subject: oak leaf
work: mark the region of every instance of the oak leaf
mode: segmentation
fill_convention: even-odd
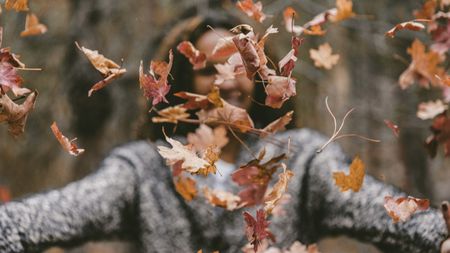
[[[384,206],[389,215],[393,220],[394,223],[401,221],[403,222],[407,220],[417,211],[426,211],[429,207],[429,200],[425,199],[420,199],[412,197],[403,197],[395,198],[391,196],[385,196],[384,201]]]
[[[255,3],[251,0],[239,0],[236,4],[236,6],[248,16],[261,23],[266,19],[266,15],[262,12],[262,7],[263,9],[262,3],[259,1]]]
[[[84,47],[80,47],[76,41],[75,43],[78,49],[82,51],[94,67],[96,69],[101,73],[104,79],[94,84],[88,92],[88,98],[95,92],[105,87],[109,84],[114,80],[120,77],[126,73],[126,69],[122,68],[115,62],[105,57],[101,54],[99,54],[97,50],[91,50]]]
[[[0,96],[0,109],[1,107],[0,116],[0,123],[4,122],[9,125],[8,130],[11,135],[17,137],[22,134],[23,134],[26,122],[28,115],[34,107],[38,93],[35,91],[28,95],[26,99],[23,103],[19,105],[14,102],[5,94]]]
[[[345,175],[345,173],[343,172],[335,172],[333,173],[333,177],[335,180],[335,184],[339,187],[341,192],[343,192],[351,189],[352,191],[357,192],[359,191],[363,183],[364,178],[365,174],[365,166],[362,160],[357,156],[353,159],[353,160],[349,168],[349,175]]]
[[[339,59],[339,55],[337,54],[332,54],[332,50],[331,46],[327,43],[320,45],[318,49],[310,49],[310,56],[314,61],[314,65],[317,67],[321,67],[329,70],[335,65],[336,65]]]
[[[148,75],[144,73],[142,61],[141,62],[139,72],[139,77],[140,87],[143,91],[146,98],[152,100],[152,105],[154,106],[161,102],[169,103],[165,97],[169,91],[171,86],[168,83],[167,79],[172,67],[173,61],[173,54],[171,50],[169,52],[169,62],[167,63],[163,61],[152,61],[150,64],[150,70]]]
[[[179,52],[189,59],[190,63],[193,65],[193,69],[196,70],[204,68],[206,65],[206,55],[195,48],[193,44],[191,42],[187,41],[183,41],[178,44],[177,48]]]
[[[28,13],[26,17],[25,25],[25,29],[20,34],[21,37],[32,36],[39,35],[43,34],[47,32],[47,27],[43,24],[39,23],[39,21],[36,15],[32,13]]]
[[[75,143],[76,138],[70,140],[65,136],[62,133],[59,129],[56,123],[57,122],[53,122],[51,126],[51,129],[56,138],[63,148],[65,150],[70,154],[74,156],[77,156],[81,154],[86,150],[83,149],[79,149]]]

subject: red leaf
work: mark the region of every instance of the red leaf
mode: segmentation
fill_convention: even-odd
[[[291,40],[291,46],[292,48],[288,53],[283,59],[279,61],[278,65],[280,70],[281,70],[281,76],[290,76],[295,66],[295,62],[297,61],[298,49],[298,47],[302,44],[304,40],[300,38],[294,36]]]
[[[268,80],[270,84],[266,86],[265,91],[267,95],[265,102],[265,104],[273,108],[281,108],[284,102],[291,97],[296,95],[295,79],[287,77],[281,76],[270,76]]]
[[[246,223],[246,234],[249,241],[254,247],[254,251],[257,252],[259,246],[264,239],[269,238],[273,241],[275,241],[274,235],[270,232],[268,227],[269,223],[266,219],[266,215],[264,209],[259,209],[256,213],[256,219],[248,212],[243,212],[244,219]]]
[[[56,122],[53,122],[52,126],[51,124],[51,129],[56,138],[63,148],[65,150],[74,156],[77,156],[81,154],[86,150],[83,149],[79,149],[75,143],[73,142],[77,139],[75,138],[71,140],[70,140],[62,134],[57,125]]]
[[[384,122],[386,125],[386,126],[390,128],[396,137],[399,137],[399,134],[400,130],[398,126],[391,121],[389,120],[384,120]]]
[[[193,69],[196,70],[204,68],[206,65],[206,55],[195,48],[193,44],[191,42],[187,41],[183,41],[178,44],[177,48],[179,52],[189,59],[190,63],[193,65]]]
[[[266,16],[262,11],[263,6],[261,2],[259,1],[253,4],[253,0],[241,0],[236,3],[237,7],[244,12],[244,13],[258,22],[262,23],[265,20]]]
[[[260,67],[260,59],[257,51],[253,41],[249,36],[243,34],[239,34],[232,38],[238,50],[240,55],[248,77],[251,81]]]
[[[140,86],[143,91],[146,98],[152,100],[152,105],[154,106],[162,101],[168,103],[167,99],[165,97],[169,91],[171,86],[168,83],[167,79],[171,69],[173,61],[173,55],[171,49],[169,52],[169,63],[158,61],[152,61],[150,65],[150,70],[148,75],[144,73],[142,61],[140,67],[139,72],[139,76]],[[156,76],[158,74],[159,78]]]

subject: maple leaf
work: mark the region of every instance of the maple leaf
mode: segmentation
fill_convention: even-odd
[[[287,188],[288,184],[292,177],[294,175],[292,171],[286,169],[286,165],[282,162],[283,172],[278,175],[279,179],[272,189],[267,195],[264,199],[264,209],[267,214],[271,214],[273,209],[277,206],[278,203],[281,199],[283,195],[287,190]]]
[[[309,53],[312,60],[314,60],[314,65],[317,67],[321,67],[329,70],[335,65],[336,65],[339,59],[339,55],[337,54],[332,55],[332,50],[331,46],[327,43],[326,43],[319,46],[318,50],[314,49],[310,49]]]
[[[399,31],[402,30],[406,30],[419,31],[425,29],[425,26],[417,21],[430,21],[428,20],[421,19],[417,19],[415,20],[401,23],[396,25],[387,32],[384,34],[387,36],[394,38],[395,34]]]
[[[246,235],[250,243],[254,247],[254,251],[257,252],[259,246],[264,239],[269,238],[273,241],[275,241],[274,235],[270,232],[268,227],[269,223],[266,219],[266,215],[264,209],[259,209],[256,213],[256,219],[248,212],[243,212],[244,219],[246,223]]]
[[[0,96],[0,108],[2,109],[0,112],[0,123],[3,122],[7,123],[9,125],[8,130],[12,136],[17,137],[22,134],[23,134],[27,118],[30,112],[34,107],[38,93],[35,91],[28,95],[26,99],[23,103],[19,105],[14,102],[5,94]]]
[[[266,15],[262,12],[262,7],[263,9],[262,3],[259,1],[255,3],[251,0],[239,0],[236,4],[236,6],[248,16],[261,23],[266,19]]]
[[[293,111],[290,111],[283,116],[272,122],[262,129],[262,132],[260,133],[260,137],[264,137],[263,138],[278,131],[285,130],[285,126],[290,123],[290,122],[292,119]]]
[[[190,114],[186,112],[186,108],[182,107],[182,105],[177,105],[175,106],[171,106],[157,112],[160,117],[154,117],[152,118],[152,122],[157,123],[161,123],[165,122],[177,124],[179,119],[180,120],[189,118]]]
[[[226,135],[227,133],[225,126],[219,126],[213,129],[208,126],[204,124],[200,124],[200,126],[196,129],[195,133],[188,133],[187,137],[188,143],[193,145],[194,149],[198,152],[204,152],[207,148],[211,146],[215,146],[218,151],[227,144],[229,140]]]
[[[337,10],[335,14],[330,16],[330,20],[333,22],[336,22],[345,20],[353,17],[356,15],[352,10],[353,5],[352,0],[336,0],[336,10]]]
[[[169,103],[165,97],[169,91],[171,86],[168,83],[167,78],[170,72],[173,62],[173,54],[171,50],[169,52],[169,63],[164,62],[160,61],[152,61],[150,65],[150,70],[149,74],[144,74],[142,60],[141,62],[139,72],[139,77],[140,87],[144,92],[144,96],[148,99],[152,99],[152,105],[154,106],[159,103],[163,101]],[[156,75],[160,76],[158,79]]]
[[[349,168],[349,175],[345,175],[345,173],[343,172],[335,172],[333,173],[333,177],[335,180],[335,184],[339,187],[341,192],[343,192],[351,189],[352,191],[357,192],[359,191],[363,183],[364,178],[365,174],[365,166],[362,160],[357,156],[353,159],[353,160]]]
[[[94,92],[99,90],[105,87],[109,84],[114,80],[120,77],[126,73],[126,69],[121,68],[118,64],[111,60],[105,57],[101,54],[99,54],[97,50],[91,50],[84,47],[80,47],[76,41],[75,43],[78,49],[82,51],[94,67],[96,69],[101,73],[104,79],[94,84],[88,92],[88,97],[90,97]]]
[[[436,156],[437,152],[437,148],[439,144],[444,144],[444,153],[446,157],[450,155],[450,119],[446,116],[446,111],[441,114],[437,115],[433,120],[432,126],[430,128],[433,134],[427,138],[425,143],[429,153],[432,158]]]
[[[434,15],[437,4],[436,0],[428,0],[421,6],[423,7],[419,10],[414,11],[414,16],[418,19],[432,19],[433,15]]]
[[[197,174],[211,171],[210,168],[215,168],[215,164],[211,164],[206,160],[199,157],[193,150],[188,147],[173,139],[166,136],[166,141],[171,144],[172,148],[164,147],[166,146],[157,146],[159,154],[166,160],[167,165],[173,165],[178,162],[182,160],[181,168],[186,171],[192,174]]]
[[[173,95],[187,100],[189,100],[182,105],[187,109],[205,109],[209,107],[210,107],[211,103],[210,102],[206,96],[188,92],[178,92]]]
[[[439,79],[435,76],[443,76],[444,69],[438,66],[442,61],[441,57],[438,53],[431,51],[427,53],[425,50],[425,45],[421,44],[423,43],[417,39],[415,39],[411,46],[407,51],[412,57],[412,61],[408,68],[400,75],[399,80],[400,88],[405,89],[414,83],[415,80],[418,80],[419,84],[425,88],[429,88],[430,82],[432,85],[439,86]]]
[[[323,30],[321,26],[319,25],[314,25],[309,28],[311,29],[305,29],[304,32],[306,35],[317,36],[322,36],[326,34],[326,30]]]
[[[248,113],[245,109],[232,105],[225,101],[226,100],[221,99],[222,103],[222,107],[207,108],[203,109],[196,113],[200,121],[205,122],[215,122],[221,124],[225,124],[229,125],[238,129],[242,132],[246,132],[249,130],[254,128],[254,124]],[[188,105],[192,106],[192,103]]]
[[[53,122],[51,126],[51,129],[56,138],[63,148],[65,150],[70,154],[74,156],[77,156],[81,154],[86,150],[83,149],[79,149],[75,143],[76,138],[70,140],[65,136],[62,133],[59,129],[56,123],[57,122]]]
[[[265,87],[265,91],[267,95],[265,100],[265,104],[273,108],[281,108],[284,102],[288,100],[291,97],[296,95],[295,79],[289,77],[279,76],[269,76],[268,80],[269,84]]]
[[[188,202],[192,200],[197,196],[196,181],[193,179],[189,177],[178,177],[178,179],[174,180],[175,182],[175,188],[178,193]]]
[[[232,193],[221,190],[216,189],[212,190],[207,187],[204,187],[203,190],[204,196],[208,201],[211,205],[227,209],[229,211],[235,210],[240,208],[242,207],[240,204],[241,200],[239,196],[237,196]]]
[[[28,11],[28,0],[6,0],[5,3],[5,7],[8,11],[9,10],[13,9],[18,12],[19,11]]]
[[[426,211],[429,207],[429,200],[425,199],[420,199],[408,196],[409,197],[400,197],[396,199],[391,196],[385,196],[384,201],[384,206],[387,211],[389,216],[392,218],[394,223],[401,221],[405,221],[409,219],[416,211]]]
[[[183,41],[178,44],[177,49],[177,50],[190,60],[188,61],[193,65],[193,69],[196,70],[204,68],[206,65],[206,55],[195,48],[193,44],[191,42],[187,41]]]
[[[241,202],[247,205],[245,206],[250,206],[259,204],[263,203],[265,193],[267,189],[269,183],[273,175],[280,166],[279,162],[286,157],[285,154],[280,155],[272,158],[268,161],[264,163],[261,162],[265,155],[265,150],[262,150],[259,155],[259,157],[242,166],[231,175],[233,181],[240,186],[246,187],[237,194],[241,197]]]
[[[392,130],[393,134],[397,137],[399,137],[399,134],[400,130],[398,126],[391,121],[389,120],[384,120],[384,122],[388,128],[389,127]]]
[[[32,13],[28,13],[26,17],[25,25],[25,29],[20,34],[21,37],[32,36],[39,35],[43,34],[47,32],[47,27],[39,22],[39,21],[36,15]]]
[[[233,37],[233,41],[240,54],[241,58],[247,74],[248,79],[252,80],[254,76],[259,69],[261,64],[258,52],[252,39],[248,36],[241,33]]]
[[[417,117],[423,120],[432,119],[438,115],[443,113],[444,112],[448,109],[448,105],[445,104],[440,100],[439,99],[435,101],[423,102],[418,105]]]

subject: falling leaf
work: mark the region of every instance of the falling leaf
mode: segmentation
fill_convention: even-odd
[[[286,7],[283,13],[283,17],[286,31],[290,33],[293,33],[298,36],[298,35],[302,34],[305,29],[302,26],[294,25],[294,19],[297,15],[295,10],[291,7]]]
[[[336,7],[337,11],[336,14],[332,15],[330,18],[331,21],[334,22],[342,21],[353,17],[356,15],[353,11],[352,9],[353,5],[352,0],[336,0]]]
[[[121,68],[118,64],[100,54],[99,54],[97,50],[91,50],[84,47],[80,47],[76,41],[75,43],[78,49],[82,51],[91,63],[102,75],[104,79],[94,84],[88,92],[88,97],[90,97],[94,92],[99,90],[105,87],[109,84],[114,80],[120,77],[126,73],[126,69]]]
[[[263,203],[265,194],[269,183],[277,169],[281,166],[280,161],[286,157],[285,154],[280,155],[272,158],[268,161],[264,163],[261,162],[265,155],[265,151],[263,149],[260,153],[258,158],[253,160],[242,166],[231,175],[233,181],[239,185],[245,187],[238,194],[242,202],[246,204],[246,206],[251,206],[261,204]]]
[[[19,11],[28,11],[28,0],[6,0],[5,3],[5,7],[8,11],[9,10],[13,9],[18,12]]]
[[[417,211],[426,211],[429,207],[429,200],[425,199],[420,199],[412,197],[400,197],[396,199],[391,196],[385,196],[384,201],[384,206],[387,211],[389,216],[393,219],[394,223],[401,221],[403,222],[407,220]]]
[[[191,42],[187,41],[183,41],[178,44],[177,48],[179,52],[189,59],[190,63],[193,65],[193,69],[196,70],[204,68],[206,65],[206,55],[195,48],[193,44]]]
[[[261,134],[260,132],[260,137],[264,137],[263,138],[278,131],[285,130],[285,126],[290,123],[290,122],[292,119],[293,111],[289,111],[288,113],[267,125],[264,129],[263,127]]]
[[[287,188],[288,184],[292,177],[294,175],[292,171],[286,169],[286,165],[282,162],[283,172],[278,175],[279,179],[272,189],[267,195],[264,199],[264,209],[267,214],[271,214],[273,209],[277,206],[278,203],[281,199],[283,195],[287,190]]]
[[[279,76],[270,76],[268,80],[269,82],[265,89],[267,96],[265,100],[265,104],[273,108],[281,108],[284,102],[288,100],[291,97],[296,95],[296,89],[295,85],[296,83],[295,79],[289,77]]]
[[[0,108],[2,109],[0,112],[0,123],[3,122],[7,123],[9,125],[8,130],[12,136],[17,137],[22,134],[23,134],[27,118],[30,112],[34,107],[38,93],[35,91],[28,95],[26,99],[23,103],[19,105],[14,102],[5,94],[0,97]]]
[[[322,36],[326,34],[326,30],[323,30],[321,26],[319,25],[314,25],[309,28],[311,29],[306,29],[304,30],[304,34],[314,36]]]
[[[428,20],[419,19],[417,20],[416,20],[405,22],[398,24],[391,29],[387,32],[384,34],[387,36],[394,38],[395,34],[399,31],[402,30],[406,30],[419,31],[425,29],[425,26],[417,21],[430,21]]]
[[[172,148],[170,148],[163,146],[158,146],[158,151],[163,158],[166,159],[166,163],[169,165],[173,165],[179,161],[183,161],[181,168],[186,171],[193,174],[197,174],[201,172],[210,167],[215,167],[215,165],[210,163],[206,160],[198,156],[193,150],[177,141],[173,139],[166,136],[166,141],[171,144]]]
[[[411,46],[407,51],[412,57],[412,61],[408,68],[402,73],[399,79],[400,88],[405,89],[411,85],[417,80],[422,87],[429,88],[430,83],[435,86],[439,86],[439,79],[435,76],[443,76],[444,70],[443,68],[438,66],[442,61],[442,60],[438,53],[431,51],[427,53],[425,50],[425,45],[417,39],[415,39]]]
[[[290,76],[295,66],[295,62],[297,61],[298,49],[299,46],[303,43],[303,39],[301,39],[297,37],[292,37],[291,42],[291,48],[292,48],[288,53],[288,54],[281,59],[278,64],[279,68],[281,71],[281,76]]]
[[[12,197],[11,199],[11,193],[9,188],[5,186],[0,186],[0,203],[5,203],[11,201]]]
[[[336,65],[339,59],[339,55],[337,54],[332,55],[332,50],[331,46],[327,43],[326,43],[319,46],[318,50],[314,49],[310,49],[310,56],[313,61],[314,59],[314,65],[317,67],[321,67],[329,70],[335,65]]]
[[[246,223],[246,236],[250,243],[254,248],[254,250],[256,253],[260,244],[264,239],[269,238],[273,241],[275,241],[274,235],[270,232],[268,227],[269,223],[266,219],[266,215],[264,209],[259,209],[256,213],[256,219],[248,212],[243,212],[244,219]]]
[[[393,134],[397,137],[399,137],[399,134],[400,130],[398,126],[391,121],[389,120],[384,120],[384,122],[388,128],[389,127],[392,130]]]
[[[20,34],[21,37],[32,36],[39,35],[43,34],[47,32],[47,27],[39,22],[39,21],[36,15],[32,13],[28,13],[26,17],[25,25],[25,29]]]
[[[0,61],[0,85],[3,91],[6,92],[10,89],[11,89],[15,96],[20,96],[30,92],[30,90],[23,88],[19,87],[22,85],[23,80],[18,74],[16,69],[8,62],[4,61]]]
[[[443,113],[444,112],[448,109],[448,105],[445,104],[440,100],[439,99],[435,101],[423,102],[419,104],[417,113],[417,117],[423,120],[432,119],[438,115]]]
[[[227,63],[223,64],[215,64],[214,67],[216,68],[217,72],[214,83],[216,85],[220,85],[227,81],[232,80],[234,80],[236,76],[235,67],[234,65]]]
[[[172,67],[173,61],[173,54],[171,50],[169,52],[169,63],[161,61],[152,61],[150,65],[150,70],[148,75],[144,73],[142,61],[141,62],[139,72],[139,77],[140,87],[143,91],[146,98],[152,100],[152,105],[154,106],[161,102],[169,103],[165,97],[169,91],[171,86],[168,83],[167,79]]]
[[[437,7],[437,1],[435,0],[428,0],[423,4],[421,9],[414,12],[414,16],[418,19],[432,19],[433,14],[434,15],[436,7]]]
[[[252,39],[247,36],[243,34],[239,34],[234,37],[233,36],[233,41],[235,44],[238,50],[243,62],[244,66],[246,70],[247,76],[250,80],[253,80],[253,78],[257,71],[259,70],[260,66],[260,59],[254,43]]]
[[[362,160],[357,156],[356,156],[353,160],[349,168],[349,175],[345,175],[345,173],[343,172],[334,172],[333,175],[334,180],[335,178],[335,184],[341,189],[339,190],[343,192],[351,189],[352,191],[357,192],[359,191],[363,183],[364,178],[365,174],[365,166]]]
[[[273,209],[271,213],[273,216],[274,217],[282,217],[287,215],[287,211],[283,208],[292,201],[292,197],[290,194],[286,193],[284,193],[281,197],[277,204]]]
[[[248,16],[261,23],[265,20],[266,16],[262,11],[263,6],[261,2],[259,1],[255,3],[251,0],[239,0],[236,4],[236,6]]]
[[[203,190],[204,196],[208,201],[211,205],[224,208],[230,211],[241,208],[240,207],[240,201],[241,201],[240,197],[235,195],[232,193],[221,190],[211,190],[207,187],[206,186]]]
[[[175,106],[171,106],[157,112],[160,117],[154,117],[152,118],[152,122],[157,123],[161,123],[165,122],[177,124],[179,119],[180,120],[189,118],[190,114],[186,112],[186,108],[182,107],[182,105],[177,105]]]
[[[53,122],[52,126],[51,124],[51,129],[56,138],[63,148],[65,150],[70,154],[74,156],[77,156],[81,154],[86,150],[82,149],[79,149],[75,143],[76,138],[70,140],[62,134],[57,125],[56,122]]]
[[[450,120],[447,116],[446,111],[441,114],[437,115],[433,120],[432,126],[430,128],[433,134],[427,138],[425,143],[428,151],[431,157],[435,157],[437,153],[437,149],[439,144],[443,144],[444,148],[444,153],[446,157],[450,155]]]
[[[198,152],[203,153],[209,146],[215,146],[219,150],[225,146],[229,141],[227,134],[226,128],[223,126],[219,126],[213,129],[208,126],[204,124],[202,124],[196,129],[195,133],[188,133],[187,137],[188,143],[193,145],[194,149]]]
[[[178,193],[188,202],[192,200],[197,196],[196,181],[189,177],[178,177],[175,181],[175,188]]]
[[[221,98],[220,95],[219,87],[215,85],[213,85],[211,91],[207,94],[207,98],[209,102],[210,102],[216,107],[223,107],[223,103]]]
[[[182,105],[187,109],[204,109],[208,108],[211,104],[207,97],[206,96],[188,92],[178,92],[173,95],[187,100],[189,100]]]
[[[237,52],[237,49],[233,41],[233,36],[226,36],[228,37],[223,37],[219,38],[212,52],[211,56],[208,57],[211,59],[221,59],[230,57],[232,55]]]

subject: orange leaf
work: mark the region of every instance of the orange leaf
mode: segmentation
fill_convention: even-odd
[[[5,3],[5,7],[8,11],[9,10],[13,9],[18,12],[19,11],[28,11],[28,0],[6,0]]]
[[[350,169],[349,175],[345,175],[344,172],[334,172],[332,177],[336,180],[335,181],[336,186],[338,186],[342,192],[346,191],[350,189],[355,192],[358,192],[362,186],[365,174],[365,166],[362,160],[357,156],[353,159],[353,160],[349,168],[349,171]]]
[[[178,120],[185,119],[189,118],[190,114],[186,112],[186,108],[182,107],[182,105],[175,105],[177,106],[168,107],[162,110],[158,111],[157,112],[160,117],[154,117],[152,118],[152,122],[157,123],[161,123],[165,122],[177,124]]]
[[[207,147],[214,146],[219,150],[226,145],[230,141],[227,137],[227,132],[224,126],[219,126],[213,129],[208,126],[204,124],[202,124],[196,129],[195,133],[188,133],[187,138],[188,142],[193,145],[194,149],[198,152],[202,153],[206,151]]]
[[[92,93],[101,89],[105,87],[109,84],[114,80],[120,77],[126,73],[126,69],[121,68],[118,64],[111,60],[105,57],[101,54],[99,54],[97,50],[91,50],[84,47],[80,47],[76,41],[75,43],[78,49],[82,51],[94,67],[103,75],[104,79],[94,84],[88,92],[89,98],[92,94]]]
[[[402,30],[406,30],[419,31],[425,29],[425,27],[423,24],[416,22],[419,21],[428,21],[430,20],[418,19],[416,20],[405,22],[398,24],[385,33],[385,35],[390,37],[393,38],[398,31]]]
[[[36,15],[32,13],[28,13],[26,17],[25,28],[20,34],[21,37],[32,36],[39,35],[43,34],[47,32],[47,27],[39,22],[39,21]]]
[[[395,199],[391,196],[385,196],[384,202],[384,206],[387,211],[389,216],[393,219],[394,223],[401,221],[405,221],[409,219],[415,212],[419,210],[424,211],[429,208],[429,200],[425,199],[420,199],[412,197],[400,197]]]
[[[191,178],[187,177],[179,177],[175,182],[175,188],[178,193],[187,201],[191,201],[193,199],[197,196],[196,181]]]
[[[179,52],[189,59],[190,63],[193,65],[193,69],[196,70],[204,68],[206,65],[206,55],[195,48],[193,44],[191,42],[187,41],[183,41],[178,44],[177,48]]]
[[[286,166],[283,162],[282,165],[284,171],[278,175],[279,179],[272,189],[267,195],[264,199],[264,209],[267,214],[271,214],[273,209],[275,208],[285,192],[287,191],[287,187],[289,182],[294,174],[291,170],[286,170]]]
[[[289,124],[292,119],[293,111],[290,111],[283,116],[272,122],[264,128],[263,128],[261,134],[260,132],[260,137],[264,137],[263,138],[269,135],[281,130],[284,130],[286,125]]]
[[[52,126],[51,124],[51,129],[56,138],[63,148],[65,150],[74,156],[77,156],[81,154],[86,150],[83,149],[78,149],[77,145],[73,142],[77,139],[75,138],[71,140],[70,140],[62,134],[57,125],[56,122],[53,122]]]
[[[321,67],[329,70],[335,65],[336,65],[339,59],[339,55],[337,54],[332,55],[332,50],[331,46],[327,43],[326,43],[319,46],[318,50],[312,49],[310,49],[310,56],[314,61],[314,65],[317,67]]]
[[[237,7],[241,10],[248,16],[261,23],[265,20],[266,16],[262,11],[263,6],[261,2],[259,1],[253,4],[253,0],[239,0],[236,4]]]
[[[336,0],[336,5],[337,11],[335,14],[330,16],[330,20],[333,22],[336,22],[345,20],[353,17],[356,15],[352,10],[353,5],[352,0]]]
[[[9,125],[8,130],[12,136],[17,137],[22,134],[23,134],[26,122],[28,115],[34,107],[38,93],[35,91],[28,95],[28,96],[23,103],[19,105],[14,102],[5,94],[0,97],[0,106],[2,109],[0,112],[0,123],[3,122],[7,123]]]
[[[208,201],[211,205],[221,207],[226,209],[230,211],[243,207],[239,205],[241,200],[239,196],[237,196],[232,193],[220,190],[211,190],[207,187],[206,186],[203,190],[204,196]]]

